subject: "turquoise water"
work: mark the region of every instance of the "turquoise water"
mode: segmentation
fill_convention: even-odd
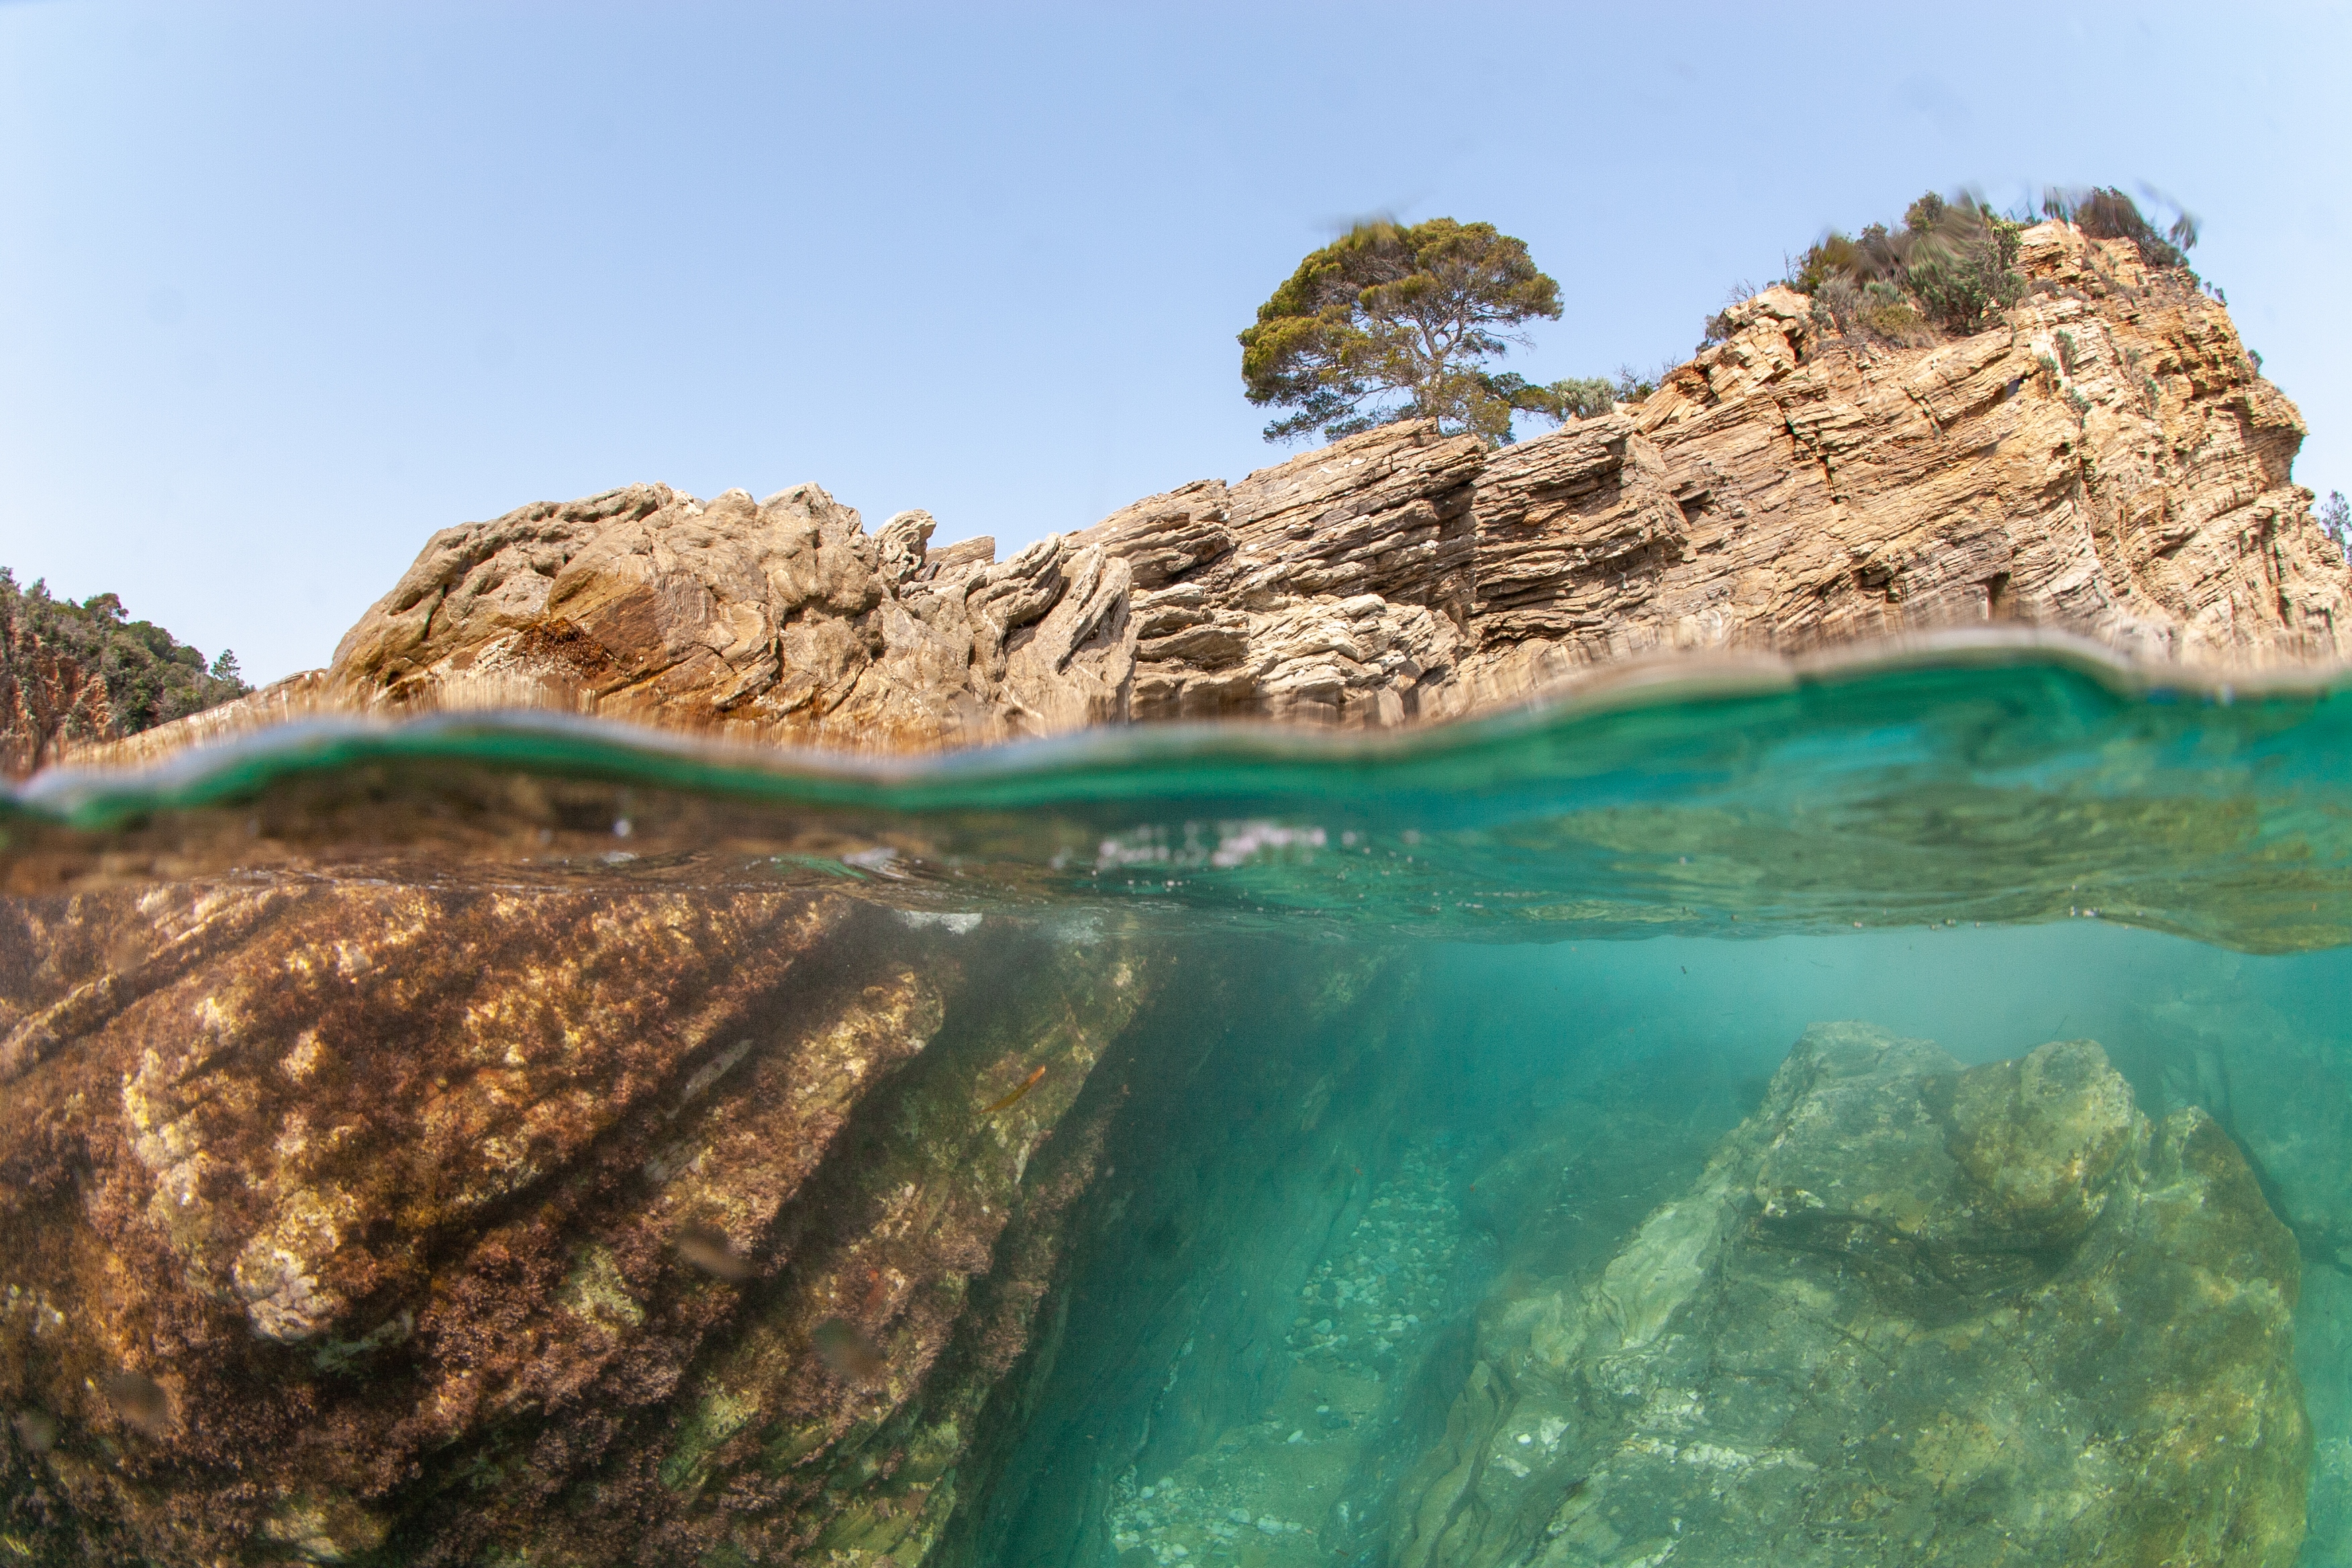
[[[1123,1025],[1064,1120],[1099,1141],[1090,1179],[1057,1196],[1061,1243],[1024,1350],[960,1426],[953,1500],[917,1546],[842,1526],[786,1555],[701,1544],[693,1561],[1169,1565],[2157,1561],[2352,1563],[2352,691],[2176,689],[2102,663],[1991,651],[1774,680],[1656,687],[1394,738],[1177,729],[1100,734],[961,757],[870,764],[762,754],[528,715],[295,726],[139,773],[53,773],[15,792],[0,815],[8,893],[28,911],[112,888],[320,881],[517,897],[845,893],[931,964],[986,973],[992,997],[1049,985],[1052,958],[1120,944],[1180,975]],[[2063,1041],[2095,1041],[2142,1118],[2147,1224],[2128,1230],[2125,1184],[2087,1199],[2095,1247],[2043,1230],[1943,1242],[1946,1148],[2006,1148],[1971,1180],[2021,1183],[2076,1101],[2018,1097],[1980,1138],[1964,1108],[1995,1065]],[[1806,1100],[1782,1064],[1863,1037],[1823,1025],[1935,1042],[1952,1060],[1864,1118],[1826,1088]],[[1657,1334],[1641,1338],[1627,1278],[1666,1278],[1661,1216],[1689,1213],[1722,1170],[1751,1192]],[[2198,1327],[2263,1268],[2290,1275],[2271,1350]],[[1927,1204],[1864,1208],[1874,1239],[1798,1224],[1869,1185]],[[2281,1475],[2301,1489],[2301,1545],[2246,1525]],[[2203,1126],[2243,1160],[2163,1166],[2165,1140]],[[1804,1181],[1765,1177],[1823,1119],[1847,1115]],[[2273,1414],[2220,1436],[2180,1410],[2243,1411],[2262,1366]],[[1871,1166],[1873,1142],[1916,1103],[1920,1141]],[[2285,1227],[2270,1264],[2246,1250],[2265,1212]],[[398,1525],[370,1561],[430,1561]],[[2151,1518],[2205,1520],[2154,1557]],[[591,1561],[484,1546],[471,1562]],[[1607,1349],[1585,1321],[1609,1290]],[[825,1508],[863,1508],[836,1474]]]
[[[1388,1018],[1386,1091],[1407,1107],[1373,1112],[1380,1131],[1273,1135],[1232,1186],[1205,1198],[1177,1173],[1155,1165],[1121,1198],[1148,1219],[1153,1190],[1177,1213],[1207,1200],[1223,1218],[1215,1237],[1191,1239],[1186,1279],[1154,1290],[1129,1237],[1114,1237],[1080,1274],[1076,1321],[1012,1467],[1011,1494],[975,1562],[1129,1562],[1119,1552],[1188,1543],[1191,1561],[1328,1562],[1639,1562],[1643,1551],[1541,1557],[1542,1532],[1424,1559],[1399,1548],[1398,1521],[1431,1487],[1428,1462],[1496,1324],[1564,1279],[1591,1278],[1643,1219],[1691,1186],[1717,1143],[1755,1109],[1794,1040],[1819,1021],[1853,1019],[1937,1041],[1969,1065],[2018,1057],[2050,1040],[2098,1039],[2151,1118],[2200,1105],[2246,1151],[2269,1206],[2292,1226],[2303,1263],[2294,1356],[2315,1443],[2308,1477],[2308,1533],[2299,1555],[2274,1559],[2226,1545],[2182,1561],[2352,1562],[2352,952],[2252,955],[2159,932],[2078,919],[2029,926],[1915,927],[1727,940],[1680,934],[1514,945],[1444,942],[1423,948],[1412,997]],[[1760,1533],[1692,1560],[1713,1562],[2011,1561],[1963,1538],[1914,1556],[1894,1534],[1866,1534],[1842,1556]],[[1442,1262],[1432,1279],[1367,1311],[1326,1293],[1294,1315],[1294,1297],[1338,1277],[1370,1283],[1400,1234]],[[1212,1059],[1247,1082],[1245,1061],[1278,1050],[1322,1061],[1328,1047],[1274,1027]],[[1206,1144],[1234,1160],[1231,1131],[1176,1123],[1166,1166],[1183,1166]],[[1341,1208],[1289,1185],[1340,1173],[1339,1143],[1358,1164]],[[1320,1531],[1307,1550],[1257,1530],[1265,1518]],[[2035,1561],[2139,1561],[2087,1547]],[[1402,1310],[1420,1321],[1384,1330],[1380,1320]],[[2142,1352],[2160,1361],[2169,1331]]]
[[[1853,669],[1813,679],[1658,688],[1389,738],[1176,726],[1115,731],[915,762],[866,763],[669,741],[623,729],[525,715],[297,725],[129,775],[60,769],[12,794],[0,818],[23,879],[71,876],[99,857],[125,868],[372,865],[719,883],[856,884],[906,901],[1123,910],[1291,931],[1301,915],[1370,931],[1550,940],[1578,932],[1735,934],[1927,923],[2102,918],[2264,952],[2336,945],[2352,930],[2352,693],[2326,689],[2256,694],[2162,687],[2120,668],[1995,654]]]

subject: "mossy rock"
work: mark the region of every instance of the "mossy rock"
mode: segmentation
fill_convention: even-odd
[[[1655,1212],[1600,1273],[1490,1316],[1446,1439],[1422,1463],[1419,1499],[1392,1542],[1402,1568],[1590,1567],[1664,1561],[1689,1564],[2201,1564],[2287,1568],[2301,1544],[2311,1445],[2292,1352],[2299,1256],[2235,1145],[2194,1107],[2151,1124],[2095,1043],[2053,1042],[2020,1059],[1966,1068],[1938,1048],[1858,1024],[1811,1028],[1777,1075],[1761,1108],[1727,1140],[1695,1188]]]

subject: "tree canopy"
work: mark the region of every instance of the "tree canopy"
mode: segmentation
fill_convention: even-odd
[[[1608,411],[1612,389],[1603,381],[1567,381],[1541,386],[1485,368],[1513,343],[1526,345],[1525,322],[1561,316],[1557,282],[1536,268],[1524,242],[1485,224],[1434,218],[1410,226],[1385,220],[1364,223],[1308,256],[1258,311],[1256,323],[1239,335],[1246,395],[1253,404],[1293,410],[1265,427],[1270,442],[1321,434],[1331,440],[1401,418],[1433,418],[1449,434],[1474,433],[1497,445],[1510,441],[1513,414],[1525,411],[1557,420]]]
[[[11,569],[0,566],[0,685],[31,678],[31,665],[43,656],[70,659],[104,684],[112,734],[132,734],[247,693],[234,653],[226,650],[208,663],[197,648],[179,642],[170,632],[145,620],[131,620],[116,594],[103,593],[79,603],[52,597],[43,581],[21,589]],[[75,738],[106,738],[100,733],[83,734],[77,715],[66,716],[66,732]]]

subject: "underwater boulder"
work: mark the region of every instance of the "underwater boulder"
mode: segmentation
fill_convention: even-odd
[[[1691,1190],[1656,1210],[1600,1271],[1491,1308],[1446,1435],[1423,1459],[1391,1542],[1399,1568],[1633,1564],[2057,1563],[2288,1564],[2302,1541],[2310,1444],[2292,1348],[2300,1259],[2238,1150],[2208,1115],[2191,1107],[2152,1124],[2095,1043],[2056,1041],[2021,1058],[1967,1068],[1937,1047],[1853,1023],[1811,1027],[1775,1077],[1761,1107],[1727,1138]]]
[[[821,1536],[917,1562],[956,1504],[952,1473],[980,1406],[1022,1349],[1061,1248],[1063,1215],[1091,1178],[1103,1110],[1078,1099],[1096,1063],[1160,986],[1160,952],[1116,934],[1057,942],[1010,921],[911,921],[845,898],[772,890],[480,889],[261,879],[17,900],[0,912],[0,1560],[53,1563],[691,1563],[730,1542],[778,1554]]]

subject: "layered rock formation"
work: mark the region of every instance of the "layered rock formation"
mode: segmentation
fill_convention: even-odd
[[[950,1476],[982,1399],[1022,1348],[1060,1251],[1060,1214],[1089,1178],[1108,1100],[1074,1112],[1091,1070],[1154,994],[1169,958],[1107,935],[1080,943],[791,894],[478,893],[277,881],[7,904],[0,1012],[0,1552],[41,1563],[615,1563],[824,1560],[827,1541],[917,1562],[957,1502]]]
[[[1839,336],[1801,296],[1776,286],[1725,314],[1728,332],[1645,401],[1498,451],[1418,423],[1382,427],[1231,483],[1197,481],[996,562],[987,539],[934,549],[931,518],[907,512],[876,533],[817,487],[700,500],[650,484],[445,531],[344,640],[328,671],[251,700],[247,721],[300,707],[399,711],[435,706],[540,705],[761,739],[866,749],[932,749],[1128,721],[1244,715],[1367,726],[1475,712],[1628,658],[1680,651],[1789,651],[1906,631],[2004,623],[2067,629],[2145,658],[2223,673],[2344,657],[2352,633],[2346,564],[2290,474],[2304,426],[2242,348],[2225,310],[2181,274],[2148,270],[2133,247],[2051,223],[2026,232],[2020,263],[2032,290],[1993,331],[1914,350]]]
[[[2289,1331],[2300,1271],[2294,1238],[2270,1212],[2241,1154],[2207,1115],[2187,1108],[2152,1127],[2095,1044],[2071,1041],[1969,1070],[1931,1045],[1840,1024],[1810,1029],[1774,1079],[1763,1106],[1726,1142],[1691,1190],[1655,1211],[1596,1277],[1497,1301],[1480,1325],[1475,1361],[1397,1526],[1391,1556],[1402,1568],[1470,1568],[1471,1564],[1852,1563],[2289,1564],[2301,1543],[2309,1450]]]

